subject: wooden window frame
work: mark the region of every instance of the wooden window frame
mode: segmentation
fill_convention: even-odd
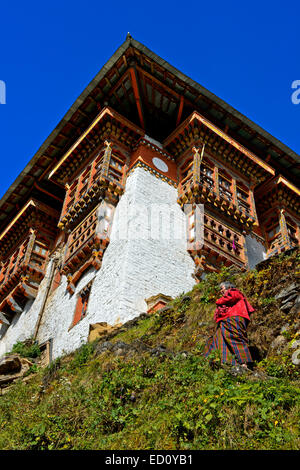
[[[91,281],[78,293],[77,298],[75,309],[71,326],[69,330],[79,323],[80,321],[86,317],[90,295],[92,285],[92,281]]]

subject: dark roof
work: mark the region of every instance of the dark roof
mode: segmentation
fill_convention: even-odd
[[[115,91],[116,85],[128,69],[130,59],[137,67],[141,94],[145,98],[147,86],[154,86],[154,79],[159,90],[160,85],[168,90],[168,96],[159,95],[161,109],[157,110],[154,102],[145,107],[146,134],[155,137],[155,131],[164,127],[159,123],[149,131],[147,125],[153,126],[158,116],[155,112],[165,118],[164,123],[170,121],[172,128],[166,126],[165,133],[175,129],[180,97],[184,96],[184,104],[181,121],[187,117],[195,109],[212,122],[224,129],[234,138],[239,141],[257,155],[264,160],[268,157],[268,163],[275,168],[277,173],[281,173],[288,179],[297,184],[300,176],[300,156],[225,102],[196,82],[185,75],[128,34],[125,42],[121,45],[77,99],[14,182],[0,200],[0,227],[5,225],[9,217],[13,216],[16,211],[16,204],[24,204],[32,189],[34,182],[38,179],[42,183],[47,172],[61,157],[68,148],[73,144],[80,134],[92,121],[101,108],[107,104],[140,126],[135,104],[131,102],[133,94],[123,86],[125,95],[119,98]]]

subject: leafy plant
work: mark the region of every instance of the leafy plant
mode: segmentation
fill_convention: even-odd
[[[35,358],[40,357],[41,353],[39,346],[37,342],[30,341],[22,342],[19,341],[13,346],[12,351],[13,353],[17,353],[21,356],[27,358]]]

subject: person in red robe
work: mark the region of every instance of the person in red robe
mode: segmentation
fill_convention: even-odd
[[[220,288],[222,295],[216,302],[217,307],[215,311],[214,318],[217,324],[217,329],[215,335],[207,342],[204,353],[207,358],[213,350],[219,350],[221,354],[221,363],[230,363],[233,365],[240,365],[244,367],[251,367],[253,361],[251,355],[246,331],[250,318],[250,314],[255,310],[241,292],[232,284],[228,282],[224,282],[220,284]]]

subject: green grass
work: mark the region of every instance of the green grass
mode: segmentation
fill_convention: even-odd
[[[66,363],[44,388],[40,386],[44,372],[39,372],[29,384],[19,383],[7,394],[0,398],[0,449],[247,449],[299,449],[300,392],[296,385],[287,379],[253,382],[246,378],[236,378],[230,375],[226,369],[211,370],[201,355],[167,357],[163,359],[146,355],[133,357],[129,360],[112,358],[105,354],[96,358],[91,357],[85,365]]]
[[[221,366],[217,354],[212,369],[202,354],[205,342],[214,329],[213,314],[218,282],[232,275],[225,268],[221,274],[209,276],[189,293],[190,299],[184,300],[182,295],[171,303],[171,310],[157,313],[141,320],[133,327],[114,336],[110,341],[138,344],[138,340],[151,348],[163,344],[169,353],[157,357],[143,351],[120,357],[108,352],[96,355],[98,341],[84,345],[71,355],[58,359],[45,369],[37,368],[27,383],[19,382],[0,398],[0,449],[48,450],[53,449],[208,449],[299,450],[300,446],[300,377],[299,368],[291,363],[289,349],[278,355],[267,354],[270,343],[287,320],[292,324],[296,319],[283,317],[275,303],[271,302],[276,286],[275,271],[281,275],[299,272],[299,260],[293,255],[273,264],[262,272],[250,272],[233,278],[257,308],[249,333],[250,343],[255,343],[260,349],[261,358],[256,363],[257,367],[273,378],[266,380],[254,379],[252,375],[235,378],[230,372],[230,367]],[[288,339],[292,343],[293,334]]]

